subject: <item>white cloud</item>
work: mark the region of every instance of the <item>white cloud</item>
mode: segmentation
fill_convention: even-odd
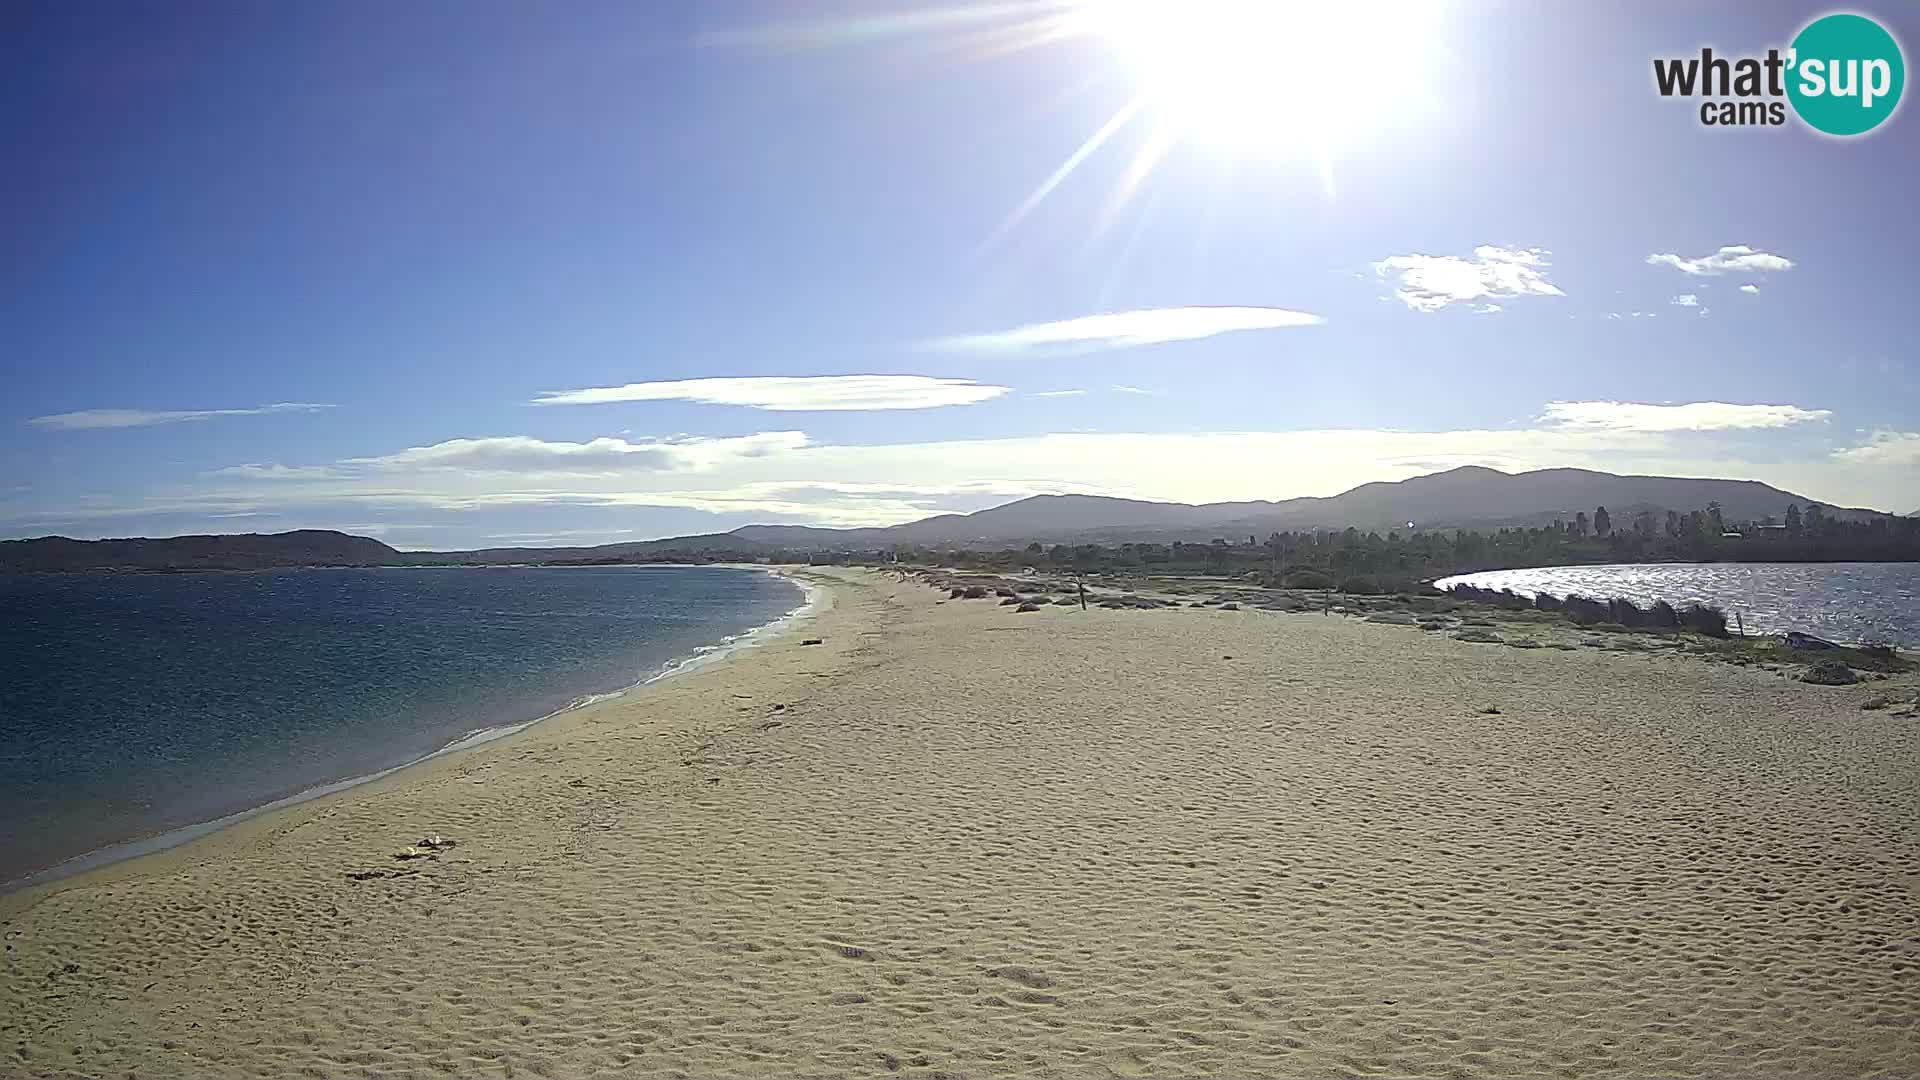
[[[1867,444],[1835,451],[1833,457],[1839,461],[1862,465],[1911,467],[1920,465],[1920,433],[1882,431],[1875,433]]]
[[[1450,304],[1525,296],[1562,296],[1566,295],[1546,278],[1548,252],[1535,248],[1505,248],[1484,244],[1474,250],[1472,258],[1415,254],[1392,256],[1373,265],[1377,276],[1397,278],[1394,295],[1410,308],[1424,312],[1434,312]]]
[[[1280,329],[1318,325],[1325,321],[1317,315],[1280,308],[1240,306],[1197,306],[1117,312],[1018,327],[1010,330],[942,338],[925,343],[926,347],[947,351],[1014,352],[1057,349],[1115,349],[1205,338],[1231,332]]]
[[[1568,428],[1630,432],[1668,432],[1779,428],[1831,418],[1831,410],[1802,408],[1791,405],[1749,405],[1714,402],[1698,402],[1676,405],[1659,405],[1611,401],[1549,402],[1540,420]]]
[[[1111,391],[1136,395],[1150,395],[1155,393],[1154,391],[1136,386],[1120,384],[1115,384],[1110,387]]]
[[[1695,307],[1699,306],[1699,299],[1697,294],[1679,294],[1672,299],[1671,303],[1678,306],[1687,307]]]
[[[1650,254],[1645,260],[1648,264],[1670,266],[1690,275],[1709,276],[1732,272],[1773,272],[1789,270],[1795,265],[1793,261],[1780,255],[1761,251],[1745,245],[1722,246],[1716,253],[1696,258],[1687,258],[1674,254]]]
[[[1069,389],[1065,390],[1060,390],[1039,392],[1035,392],[1032,396],[1039,397],[1068,397],[1085,395],[1087,391],[1083,389]]]
[[[676,472],[706,470],[730,462],[800,449],[810,441],[802,431],[783,431],[732,437],[703,437],[637,442],[607,436],[584,442],[555,442],[520,436],[455,439],[377,457],[349,459],[338,464],[342,467],[381,472],[449,470],[467,473],[591,476],[613,476],[637,472]]]
[[[247,409],[176,410],[93,409],[34,417],[27,422],[32,425],[57,430],[82,430],[128,428],[197,421],[230,416],[244,416],[294,412],[309,413],[334,407],[326,404],[290,403],[271,404]]]
[[[1748,283],[1738,286],[1738,291],[1751,295],[1760,293],[1760,289],[1757,284]]]
[[[619,386],[545,392],[530,403],[538,405],[563,405],[672,400],[740,406],[776,411],[860,411],[931,408],[979,403],[1009,392],[1007,387],[983,384],[970,380],[914,375],[843,375],[835,376],[800,376],[729,377],[635,383]]]

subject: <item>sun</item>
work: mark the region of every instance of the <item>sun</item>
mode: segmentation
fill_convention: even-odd
[[[1396,110],[1434,92],[1425,82],[1439,4],[1412,0],[1333,0],[1312,4],[1301,0],[1079,0],[1071,14],[1082,32],[1106,44],[1135,79],[1143,104],[1168,139],[1192,141],[1237,151],[1265,151],[1325,156],[1365,139],[1392,120]]]

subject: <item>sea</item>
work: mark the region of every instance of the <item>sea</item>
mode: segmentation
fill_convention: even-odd
[[[1662,599],[1678,607],[1695,601],[1724,609],[1732,626],[1743,626],[1747,633],[1775,634],[1793,630],[1848,644],[1875,642],[1920,648],[1920,563],[1682,563],[1567,566],[1491,571],[1445,578],[1435,584],[1442,589],[1459,583],[1531,596],[1540,591],[1562,597],[1570,593],[1596,599],[1625,598],[1643,605]]]
[[[233,573],[0,575],[0,887],[16,887],[184,841],[269,806],[331,791],[448,750],[479,743],[753,643],[805,608],[809,595],[792,581],[752,567],[573,567],[310,569]]]

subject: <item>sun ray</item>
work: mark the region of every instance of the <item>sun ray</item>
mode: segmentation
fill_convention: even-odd
[[[1103,208],[1094,228],[1094,236],[1104,233],[1176,143],[1178,137],[1163,125],[1156,125],[1142,142]]]
[[[1074,6],[1069,0],[1012,0],[1008,2],[972,4],[924,9],[916,12],[849,19],[778,22],[749,28],[702,33],[694,40],[707,46],[783,49],[799,49],[864,44],[882,40],[915,37],[935,37],[943,34],[973,32],[985,23],[992,32],[1028,23],[1053,22]]]
[[[1144,109],[1144,98],[1135,97],[1117,111],[1102,127],[1097,130],[999,224],[982,244],[983,248],[993,248],[1040,204],[1088,158]]]
[[[1133,84],[1124,105],[1103,122],[989,232],[978,251],[999,246],[1119,133],[1146,113],[1152,125],[1095,215],[1090,243],[1111,229],[1174,152],[1210,158],[1215,186],[1202,200],[1217,202],[1242,166],[1310,172],[1328,203],[1337,200],[1336,164],[1350,147],[1406,120],[1407,111],[1425,100],[1435,59],[1447,51],[1441,29],[1452,0],[1343,0],[1336,4],[1302,0],[976,0],[861,18],[783,22],[700,36],[703,44],[786,50],[882,45],[901,77],[917,82],[950,70],[1053,47],[1072,53],[1073,67],[1092,57],[1092,75],[1078,81],[1082,89],[1117,75]],[[1206,256],[1212,220],[1194,236],[1196,258]],[[1046,112],[1044,95],[1020,113]]]
[[[1129,269],[1136,247],[1156,216],[1163,194],[1163,188],[1151,188],[1148,192],[1117,254],[1107,261],[1107,266],[1098,295],[1100,308],[1104,309],[1111,306],[1111,298]]]

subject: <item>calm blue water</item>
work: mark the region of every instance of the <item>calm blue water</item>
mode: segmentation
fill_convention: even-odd
[[[665,664],[780,617],[803,602],[798,587],[764,572],[719,568],[598,567],[299,570],[234,574],[0,576],[0,883],[104,846],[235,813],[333,781],[372,773],[428,754],[471,732],[536,719],[584,696],[624,689],[659,672]]]
[[[1716,563],[1712,564],[1645,564],[1552,567],[1484,572],[1447,578],[1435,584],[1442,588],[1458,583],[1528,595],[1543,591],[1559,597],[1571,593],[1597,599],[1624,598],[1643,604],[1663,599],[1677,606],[1698,601],[1725,609],[1731,624],[1737,612],[1749,632],[1778,633],[1795,630],[1847,643],[1874,641],[1920,648],[1920,563],[1835,563],[1807,564]]]

